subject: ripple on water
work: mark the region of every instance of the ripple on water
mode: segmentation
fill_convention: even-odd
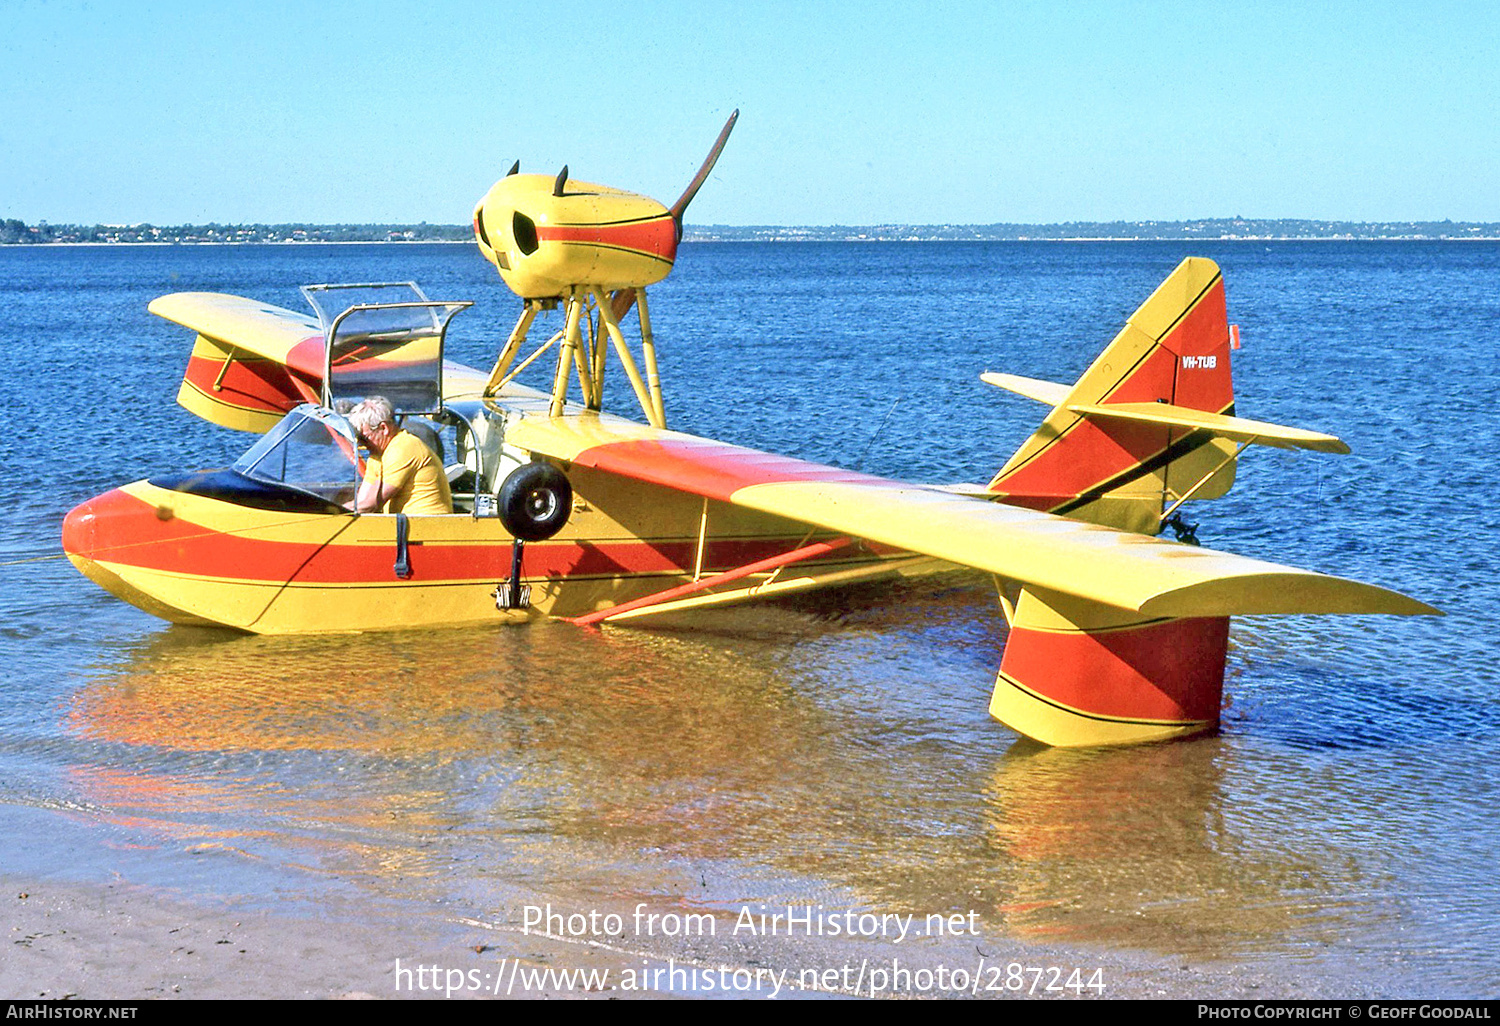
[[[1193,511],[1210,546],[1380,582],[1443,607],[1441,620],[1252,618],[1234,623],[1225,726],[1221,736],[1118,752],[1038,751],[989,721],[984,708],[1004,643],[988,582],[956,575],[659,622],[649,630],[578,631],[566,625],[377,637],[269,639],[163,626],[105,596],[59,559],[0,566],[0,809],[61,818],[79,839],[60,862],[221,894],[357,893],[361,907],[500,910],[519,888],[573,902],[809,900],[919,912],[976,909],[997,932],[1206,958],[1262,958],[1368,981],[1399,970],[1455,993],[1486,992],[1500,966],[1493,863],[1495,652],[1489,622],[1500,595],[1491,543],[1500,515],[1483,502],[1499,412],[1484,401],[1500,292],[1472,287],[1500,271],[1500,246],[1213,245],[1195,247],[1220,261],[1246,347],[1234,355],[1239,413],[1346,435],[1353,458],[1248,453],[1231,495]],[[674,427],[753,446],[921,480],[986,480],[1037,424],[1039,408],[976,382],[986,369],[1071,381],[1185,251],[1181,245],[690,246],[651,307]],[[14,412],[6,466],[35,485],[0,524],[0,562],[55,555],[61,516],[83,498],[158,470],[228,464],[246,443],[173,405],[189,340],[143,311],[154,295],[178,289],[228,290],[297,309],[303,281],[420,279],[432,293],[480,300],[453,328],[452,356],[481,367],[515,305],[483,264],[460,247],[261,247],[17,252],[0,249],[0,298],[30,342],[33,374],[0,376],[0,396]],[[67,415],[81,396],[118,395],[123,381],[140,401],[91,405],[86,459]],[[1431,431],[1434,408],[1462,417],[1465,431]],[[45,836],[30,818],[13,836]]]

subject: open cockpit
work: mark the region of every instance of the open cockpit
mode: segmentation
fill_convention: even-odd
[[[347,512],[360,484],[364,457],[355,431],[341,412],[310,403],[296,407],[246,451],[229,469],[152,478],[153,485],[257,508],[334,513]],[[424,417],[397,414],[402,427],[422,440],[442,462],[451,490],[455,514],[473,515],[476,495],[492,497],[499,483],[495,478],[502,464],[500,420],[478,401],[452,404]]]

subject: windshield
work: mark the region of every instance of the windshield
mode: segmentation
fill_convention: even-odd
[[[292,411],[274,428],[254,444],[233,466],[234,470],[256,480],[290,487],[314,494],[340,506],[352,500],[357,490],[359,478],[355,432],[342,416],[311,404],[303,404]]]
[[[395,283],[304,285],[301,290],[318,315],[325,335],[343,312],[354,306],[374,306],[388,304],[426,303],[428,298],[414,282]],[[426,323],[432,324],[430,316]]]

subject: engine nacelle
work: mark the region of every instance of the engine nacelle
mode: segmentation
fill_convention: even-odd
[[[604,186],[566,180],[564,175],[511,174],[497,182],[476,206],[473,227],[482,253],[495,265],[508,287],[523,299],[542,299],[561,296],[574,286],[589,285],[609,290],[645,287],[664,279],[674,266],[679,232],[673,212],[652,198]]]

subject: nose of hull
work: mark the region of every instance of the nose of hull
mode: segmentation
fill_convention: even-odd
[[[142,590],[122,576],[139,557],[146,554],[154,544],[171,544],[167,525],[174,517],[165,507],[154,507],[122,489],[115,489],[80,504],[66,515],[62,529],[62,548],[79,571],[107,592],[155,616],[177,623],[205,624],[209,622]]]
[[[92,499],[79,505],[69,512],[63,521],[62,536],[62,546],[64,551],[76,564],[79,558],[88,558],[95,548],[97,514],[94,504],[96,500]]]
[[[64,551],[76,564],[79,560],[130,561],[127,554],[165,539],[164,528],[173,516],[165,507],[154,507],[147,501],[132,495],[124,488],[117,488],[85,501],[68,513],[63,522],[62,543]]]
[[[173,544],[184,533],[171,506],[149,482],[139,482],[101,494],[82,503],[67,514],[63,523],[62,538],[63,549],[69,556],[110,561],[139,562],[136,557],[148,553],[153,546]]]

